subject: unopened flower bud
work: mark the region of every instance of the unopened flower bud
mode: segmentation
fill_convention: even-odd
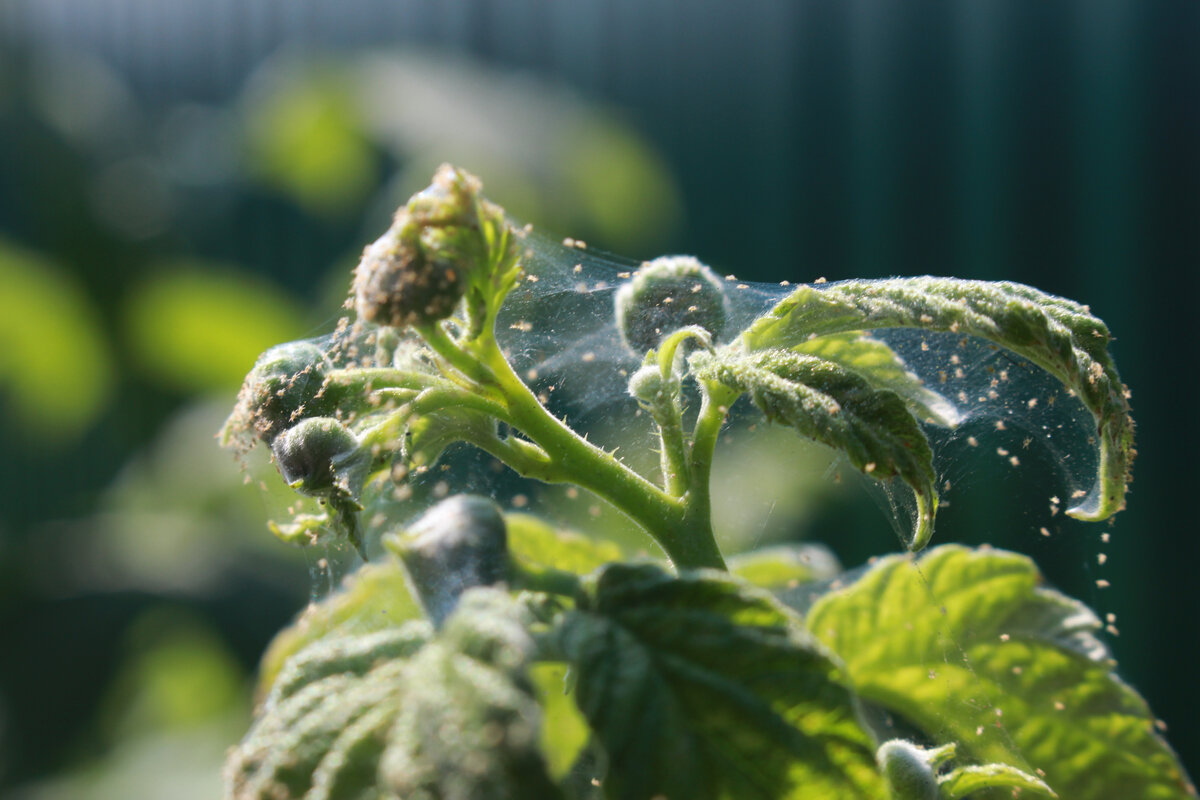
[[[640,354],[655,348],[663,337],[682,327],[697,325],[708,331],[715,338],[719,337],[726,323],[728,302],[722,284],[710,268],[691,256],[664,256],[647,263],[637,271],[632,279],[618,290],[615,300],[617,324],[624,341],[629,348]]]
[[[354,433],[336,419],[325,417],[307,418],[280,434],[271,446],[277,466],[285,481],[303,494],[320,497],[349,496],[355,493],[358,462],[362,461],[359,450],[359,442]]]
[[[939,796],[938,782],[928,752],[906,741],[896,739],[884,743],[877,751],[876,760],[887,782],[892,800],[936,800]]]
[[[235,410],[226,424],[224,436],[228,438],[242,431],[252,432],[264,441],[270,443],[283,431],[305,416],[318,416],[332,412],[332,401],[324,396],[326,370],[331,366],[323,352],[313,343],[301,341],[276,346],[263,354],[245,379]]]
[[[356,311],[362,319],[382,326],[402,327],[433,322],[450,316],[466,291],[472,276],[486,264],[487,246],[480,228],[481,186],[477,178],[445,164],[437,173],[431,186],[415,196],[397,212],[393,224],[383,236],[367,247],[355,272],[354,287]]]
[[[508,576],[507,532],[503,517],[493,502],[481,496],[458,495],[443,501],[426,512],[420,519],[401,534],[389,537],[386,545],[402,559],[415,593],[430,619],[439,627],[455,608],[461,595],[472,587],[493,585],[504,582]]]
[[[630,378],[628,387],[630,395],[643,404],[650,406],[655,406],[678,395],[681,390],[681,382],[677,372],[671,371],[664,380],[659,364],[653,362],[644,365],[635,372]]]

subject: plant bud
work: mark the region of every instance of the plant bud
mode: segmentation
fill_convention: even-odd
[[[331,413],[333,404],[322,392],[330,363],[320,348],[308,342],[300,341],[272,347],[261,356],[244,381],[236,406],[224,429],[223,438],[227,440],[236,432],[251,431],[260,439],[269,443],[303,416],[319,416]]]
[[[906,741],[896,739],[884,743],[877,751],[876,759],[887,782],[892,800],[936,800],[939,796],[938,781],[930,762],[929,753]]]
[[[359,461],[359,442],[355,434],[335,418],[316,417],[304,420],[280,434],[273,443],[272,450],[277,466],[285,481],[303,494],[320,497],[350,496],[356,493],[356,467]]]
[[[365,250],[354,277],[355,308],[361,319],[384,326],[403,327],[434,322],[452,314],[465,293],[472,277],[486,264],[488,248],[480,229],[481,186],[477,178],[444,164],[438,171],[431,186],[415,196],[398,211],[390,229]]]
[[[617,324],[624,342],[630,349],[640,353],[656,348],[661,338],[680,328],[695,324],[705,329],[716,339],[725,327],[728,303],[723,286],[711,269],[691,256],[663,256],[646,264],[636,272],[632,280],[621,287],[615,298]]]
[[[461,595],[471,587],[495,585],[507,580],[508,566],[507,535],[505,521],[494,503],[482,496],[458,495],[441,502],[429,510],[414,524],[402,533],[389,537],[386,544],[403,562],[414,592],[435,626],[440,627],[456,606]]]
[[[681,382],[677,372],[672,371],[665,380],[657,363],[644,364],[630,378],[628,387],[630,395],[645,405],[654,406],[678,396],[681,390]]]

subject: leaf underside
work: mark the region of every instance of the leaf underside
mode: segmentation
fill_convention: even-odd
[[[905,327],[983,337],[1023,357],[1052,374],[1080,399],[1096,420],[1099,446],[1098,491],[1067,512],[1084,520],[1104,519],[1122,508],[1133,455],[1133,423],[1129,413],[1128,394],[1107,351],[1112,337],[1104,323],[1092,315],[1086,306],[1012,282],[984,282],[926,276],[873,281],[859,280],[819,286],[802,286],[744,331],[739,340],[748,351],[794,347],[816,337],[853,331]]]
[[[898,477],[911,486],[917,498],[918,518],[910,548],[920,550],[931,534],[937,499],[932,452],[925,434],[903,399],[892,390],[875,388],[865,377],[837,363],[816,356],[776,349],[747,353],[734,349],[722,349],[713,354],[699,351],[690,362],[694,374],[702,381],[715,382],[748,395],[770,421],[780,421],[796,429],[801,434],[845,453],[854,466],[880,481]]]
[[[933,741],[957,743],[961,752],[977,761],[1008,764],[1044,778],[1061,797],[1077,800],[1108,800],[1116,797],[1163,800],[1197,796],[1171,749],[1155,730],[1155,721],[1142,698],[1115,675],[1106,647],[1092,634],[1101,624],[1088,607],[1041,586],[1036,567],[1028,557],[1006,552],[943,545],[914,560],[898,556],[883,559],[853,585],[825,596],[813,606],[807,617],[809,629],[844,661],[854,692],[912,721]]]
[[[892,390],[903,399],[917,417],[923,421],[946,427],[952,427],[960,421],[960,415],[953,403],[939,393],[928,388],[920,378],[908,369],[904,361],[889,345],[860,330],[816,337],[791,347],[793,351],[835,362],[860,375],[876,388]]]
[[[794,618],[766,596],[720,573],[686,573],[676,578],[653,565],[614,565],[599,572],[586,607],[567,614],[558,631],[560,645],[575,675],[577,703],[607,755],[609,770],[602,783],[606,796],[626,800],[654,798],[810,798],[881,798],[885,793],[873,762],[873,743],[858,721],[853,697],[836,682],[837,669],[820,648],[794,625]]]

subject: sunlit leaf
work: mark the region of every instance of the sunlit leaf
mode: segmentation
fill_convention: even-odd
[[[505,517],[508,531],[508,544],[510,552],[524,564],[530,567],[545,567],[583,574],[622,557],[621,549],[610,541],[590,538],[581,534],[557,528],[532,515],[524,514],[509,514]]]
[[[1039,778],[1009,765],[999,764],[960,767],[938,780],[942,800],[961,800],[985,789],[1001,788],[1020,791],[1019,797],[1038,797],[1057,798],[1057,794]]]
[[[834,553],[822,545],[808,544],[792,545],[788,544],[763,548],[734,556],[728,559],[729,571],[753,585],[776,592],[795,587],[799,584],[831,578],[842,570]]]
[[[1020,284],[926,277],[867,281],[850,281],[820,286],[801,286],[745,331],[740,340],[751,350],[796,346],[816,336],[862,330],[909,327],[985,338],[1022,356],[1049,372],[1080,398],[1096,420],[1099,445],[1099,491],[1067,511],[1074,517],[1091,520],[1106,518],[1122,508],[1133,455],[1133,425],[1126,393],[1107,349],[1112,337],[1104,324],[1087,307]]]
[[[589,740],[590,732],[569,688],[572,683],[566,665],[553,663],[540,663],[531,668],[530,674],[536,688],[543,715],[543,724],[541,736],[541,748],[547,760],[547,766],[552,777],[561,780],[574,765],[579,755]]]
[[[1091,634],[1100,623],[1086,606],[1040,586],[1037,569],[1028,557],[1006,552],[942,546],[915,560],[898,556],[883,559],[854,584],[818,600],[807,616],[809,628],[845,662],[854,692],[913,722],[932,739],[957,742],[960,753],[980,762],[1004,763],[1041,776],[1060,796],[1074,800],[1106,800],[1123,797],[1157,800],[1196,797],[1174,754],[1154,729],[1154,719],[1143,700],[1113,673],[1114,664],[1103,644]]]
[[[631,800],[656,797],[702,798],[807,798],[811,800],[883,797],[883,786],[874,765],[872,742],[859,723],[852,696],[837,683],[838,670],[821,649],[793,624],[793,618],[766,595],[720,573],[689,573],[676,577],[653,565],[609,565],[596,575],[588,601],[564,618],[556,636],[577,680],[575,691],[579,706],[606,752],[610,769],[602,781],[606,796]]]

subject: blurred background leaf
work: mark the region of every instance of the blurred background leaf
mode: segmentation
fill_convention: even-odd
[[[44,259],[0,241],[0,284],[5,288],[0,295],[0,385],[9,397],[13,413],[43,441],[54,444],[73,438],[92,423],[110,397],[114,381],[112,357],[96,310],[74,279]]]
[[[269,283],[223,265],[194,262],[156,265],[147,279],[132,287],[124,315],[130,351],[145,373],[170,388],[188,392],[237,389],[258,355],[273,345],[302,337],[302,312],[298,303]]]

